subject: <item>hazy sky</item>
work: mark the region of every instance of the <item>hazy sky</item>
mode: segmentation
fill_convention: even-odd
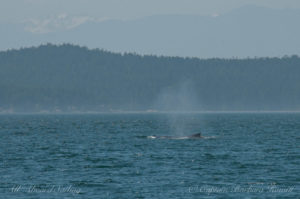
[[[209,15],[220,14],[245,5],[252,5],[263,6],[273,8],[300,8],[300,0],[0,0],[0,22],[4,22],[8,23],[13,22],[18,22],[30,19],[42,19],[60,15],[83,16],[88,16],[98,18],[104,18],[127,19],[159,14],[184,14]]]

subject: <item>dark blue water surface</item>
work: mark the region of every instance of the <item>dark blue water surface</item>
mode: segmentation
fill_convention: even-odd
[[[300,198],[300,114],[276,114],[271,114],[131,114],[67,115],[0,115],[0,198],[14,199],[27,198],[126,198],[268,198]],[[163,135],[182,136],[199,132],[200,130],[206,139],[150,139],[149,135]]]

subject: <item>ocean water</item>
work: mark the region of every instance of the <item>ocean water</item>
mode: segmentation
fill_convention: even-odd
[[[300,198],[300,114],[253,114],[107,114],[73,115],[0,115],[0,198],[14,199],[43,198],[51,199],[76,198],[173,198]],[[164,135],[180,137],[192,134],[201,132],[205,139],[151,139],[150,135]]]

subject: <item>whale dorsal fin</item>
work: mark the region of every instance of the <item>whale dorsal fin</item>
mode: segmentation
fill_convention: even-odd
[[[192,137],[201,137],[201,133],[195,133],[197,134],[193,134]]]

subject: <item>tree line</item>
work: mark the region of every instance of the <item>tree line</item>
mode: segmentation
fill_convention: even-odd
[[[163,106],[169,102],[175,107],[179,104],[193,104],[188,109],[196,111],[214,110],[225,111],[232,110],[236,111],[251,110],[300,110],[300,59],[297,55],[271,58],[224,59],[220,58],[203,59],[187,57],[173,57],[149,55],[140,55],[133,53],[114,53],[99,49],[90,49],[69,44],[57,45],[47,44],[40,46],[0,52],[0,111],[32,112],[49,111],[64,111],[68,112],[85,111],[112,111],[116,110],[129,111],[160,110],[168,109],[172,111],[172,106]],[[164,98],[163,104],[159,101]]]

